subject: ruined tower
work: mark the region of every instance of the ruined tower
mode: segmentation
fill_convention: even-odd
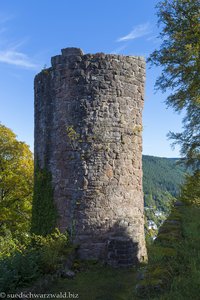
[[[99,53],[95,54],[83,54],[79,48],[67,48],[62,50],[62,54],[51,58],[52,67],[45,69],[35,77],[35,163],[41,170],[45,168],[52,174],[53,197],[58,215],[57,225],[61,231],[68,230],[74,242],[78,244],[80,257],[84,259],[101,259],[114,266],[129,266],[146,258],[146,252],[144,230],[143,196],[142,185],[142,113],[144,98],[145,64],[144,59],[140,57],[126,56]]]

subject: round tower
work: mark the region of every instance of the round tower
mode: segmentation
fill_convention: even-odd
[[[146,256],[144,229],[144,212],[142,182],[142,112],[144,100],[145,63],[142,57],[125,56],[99,53],[95,54],[85,54],[78,48],[67,48],[62,50],[62,54],[51,58],[52,67],[45,69],[36,76],[35,81],[35,166],[41,170],[46,169],[50,172],[52,177],[53,199],[57,212],[57,226],[62,231],[68,230],[74,242],[78,244],[80,257],[84,259],[102,259],[113,266],[128,266],[144,260]],[[35,211],[39,218],[43,218],[43,213]]]

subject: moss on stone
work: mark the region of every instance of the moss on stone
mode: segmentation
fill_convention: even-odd
[[[56,227],[57,213],[53,198],[52,177],[50,172],[46,168],[40,169],[37,165],[35,169],[34,190],[33,202],[32,217],[32,223],[31,230],[33,233],[45,236],[46,235],[53,232]]]

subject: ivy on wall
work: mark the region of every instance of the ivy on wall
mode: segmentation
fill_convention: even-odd
[[[52,233],[56,226],[57,213],[53,198],[52,177],[51,173],[45,168],[41,169],[37,165],[35,169],[34,192],[33,201],[32,216],[32,220],[31,231],[36,234],[42,235],[44,236],[50,233]]]

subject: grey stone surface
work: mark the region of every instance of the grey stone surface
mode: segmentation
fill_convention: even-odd
[[[75,276],[75,272],[74,272],[71,270],[63,270],[62,274],[60,275],[64,278],[68,278],[73,279]]]
[[[146,252],[144,232],[144,215],[142,181],[142,113],[144,98],[145,64],[144,58],[100,53],[94,54],[84,54],[80,49],[72,48],[62,49],[62,55],[52,57],[52,67],[41,72],[35,77],[35,161],[41,168],[46,167],[52,173],[55,203],[59,214],[58,225],[61,231],[68,229],[75,243],[80,243],[79,253],[81,258],[90,259],[94,258],[105,260],[112,264],[110,257],[114,257],[115,265],[117,260],[116,255],[112,256],[111,249],[115,255],[119,251],[118,242],[113,242],[113,237],[117,241],[121,238],[125,238],[124,243],[128,243],[127,258],[128,265],[146,259]],[[111,240],[112,247],[107,249]]]

